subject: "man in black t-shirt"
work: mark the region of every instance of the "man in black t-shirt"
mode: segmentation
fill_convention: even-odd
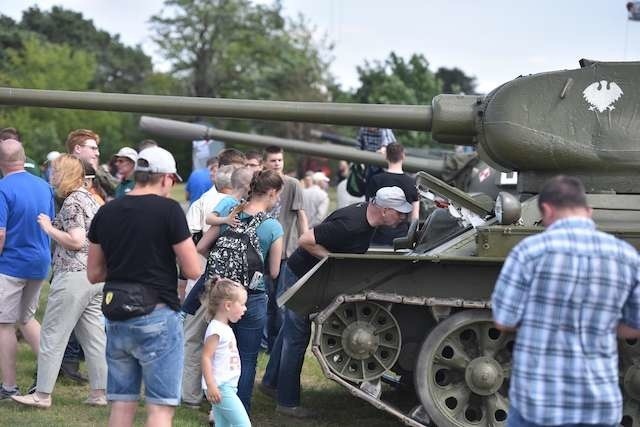
[[[371,202],[352,205],[335,211],[321,223],[303,234],[298,241],[299,246],[289,258],[282,272],[285,290],[290,287],[319,261],[330,253],[363,253],[367,251],[372,236],[377,226],[395,226],[406,219],[406,215],[412,211],[412,205],[406,201],[406,196],[400,187],[386,187],[379,190]],[[261,387],[265,393],[277,397],[276,411],[291,416],[302,418],[312,416],[311,411],[300,406],[300,375],[305,353],[310,337],[310,323],[308,318],[300,316],[291,310],[285,309],[284,321],[273,347]]]
[[[176,257],[184,277],[196,279],[201,275],[201,266],[183,211],[177,202],[168,198],[172,185],[181,178],[176,173],[175,160],[169,152],[159,147],[150,147],[140,152],[136,167],[134,189],[121,198],[112,201],[101,207],[93,219],[88,236],[90,242],[89,247],[87,276],[92,283],[105,282],[103,307],[118,300],[118,287],[143,290],[142,294],[156,296],[150,303],[157,303],[150,313],[122,320],[106,320],[108,377],[107,386],[107,398],[112,403],[109,425],[132,426],[140,393],[141,380],[144,382],[147,408],[147,425],[171,425],[175,408],[179,404],[184,350],[182,324],[178,312],[177,276]]]
[[[394,228],[384,226],[377,229],[372,238],[372,244],[385,245],[393,245],[393,238],[406,236],[408,229],[409,222],[419,217],[419,198],[414,178],[403,172],[403,162],[405,158],[405,150],[401,143],[390,143],[386,148],[386,157],[388,164],[388,168],[382,172],[372,176],[367,182],[365,194],[367,200],[372,199],[380,188],[394,186],[400,187],[405,193],[407,202],[411,203],[413,208],[408,222],[403,222]]]

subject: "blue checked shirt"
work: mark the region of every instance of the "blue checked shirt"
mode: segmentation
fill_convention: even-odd
[[[575,217],[556,221],[543,233],[527,238],[515,247],[506,259],[492,297],[493,317],[498,324],[517,328],[509,395],[511,403],[527,421],[547,425],[576,424],[618,424],[622,416],[622,398],[618,383],[618,365],[616,329],[620,321],[634,328],[640,329],[640,289],[638,285],[640,261],[637,251],[628,244],[610,235],[597,231],[592,220]]]
[[[360,143],[360,149],[374,152],[380,150],[380,148],[385,147],[390,144],[396,142],[396,139],[391,129],[383,128],[373,128],[363,127],[359,129],[357,139]]]

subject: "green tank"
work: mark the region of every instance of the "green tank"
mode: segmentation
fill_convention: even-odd
[[[395,253],[371,251],[364,255],[332,254],[322,260],[278,301],[314,321],[312,349],[326,376],[381,410],[388,411],[408,426],[423,427],[428,425],[469,427],[506,425],[509,383],[514,336],[497,331],[492,322],[489,299],[503,262],[510,249],[522,239],[542,230],[536,199],[543,182],[556,174],[571,174],[583,179],[598,227],[640,247],[640,119],[637,113],[640,62],[602,62],[582,60],[579,68],[520,77],[501,85],[486,96],[438,95],[429,106],[297,103],[69,92],[0,88],[0,104],[279,120],[431,131],[433,139],[442,143],[475,146],[482,161],[492,167],[476,171],[478,183],[495,182],[516,187],[514,193],[501,192],[494,198],[470,188],[467,193],[426,172],[418,172],[416,181],[421,197],[448,201],[448,208],[435,209],[422,224],[412,224],[406,238],[397,240]],[[629,427],[640,423],[640,340],[620,340],[620,383],[624,400],[623,426]],[[390,389],[398,387],[405,394],[400,398]]]

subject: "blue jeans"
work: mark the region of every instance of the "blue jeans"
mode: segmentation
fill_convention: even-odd
[[[237,388],[228,384],[223,384],[218,386],[221,396],[221,401],[217,404],[212,405],[214,417],[216,427],[251,427],[251,423],[245,408],[236,394]]]
[[[277,389],[277,400],[279,405],[289,407],[300,406],[300,377],[306,350],[310,340],[311,324],[307,317],[300,316],[291,310],[285,308],[284,320],[273,347],[262,383],[269,387]],[[281,274],[285,290],[297,282],[298,278],[286,265]]]
[[[552,426],[543,425],[528,421],[529,420],[524,419],[518,410],[512,406],[510,406],[508,412],[507,423],[507,427],[614,427],[618,425],[616,424],[611,425],[605,424],[568,424]]]
[[[107,399],[115,401],[135,401],[139,399],[141,381],[144,381],[146,402],[159,405],[176,406],[180,404],[184,346],[182,323],[177,312],[167,307],[158,307],[148,314],[121,321],[106,320],[107,347],[106,352],[108,370],[107,385]]]
[[[238,382],[238,396],[246,409],[246,413],[250,413],[251,399],[255,378],[257,361],[263,329],[266,323],[267,315],[267,296],[265,292],[259,293],[249,293],[246,305],[247,310],[243,317],[236,323],[231,326],[236,337],[237,345],[241,363],[241,375]]]
[[[268,278],[265,282],[268,294],[267,319],[267,323],[265,329],[265,337],[267,348],[267,352],[271,353],[275,341],[284,319],[284,309],[277,306],[277,298],[285,291],[283,276],[283,272],[286,265],[286,259],[281,262],[278,278],[275,280]]]

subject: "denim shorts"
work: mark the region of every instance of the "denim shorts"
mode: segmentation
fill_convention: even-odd
[[[178,313],[162,305],[149,314],[122,321],[106,320],[107,345],[106,352],[108,369],[107,390],[107,398],[111,401],[134,401],[139,399],[141,384],[143,380],[145,388],[145,399],[147,403],[161,405],[176,406],[180,404],[184,346],[182,323]]]

